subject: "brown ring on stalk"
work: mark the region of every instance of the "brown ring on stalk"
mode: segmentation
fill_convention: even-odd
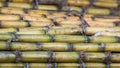
[[[105,61],[106,64],[110,64],[112,60],[112,56],[111,52],[105,52],[106,56]]]
[[[20,62],[22,57],[22,52],[20,51],[15,51],[14,53],[16,56],[15,62]]]
[[[10,40],[9,39],[6,43],[7,46],[7,50],[11,50],[11,46],[13,45],[11,45],[12,41]]]
[[[120,21],[116,21],[114,22],[113,22],[115,26],[120,26]]]
[[[101,48],[100,52],[101,51],[105,51],[106,47],[104,43],[98,43],[98,44]]]
[[[56,41],[55,40],[55,35],[49,35],[51,43],[52,42]]]
[[[84,59],[86,56],[84,51],[82,51],[78,53],[79,57],[79,61],[77,62],[81,63],[79,66],[79,68],[86,68],[86,64],[84,63]],[[82,64],[82,65],[81,66],[81,64]]]
[[[42,43],[38,43],[40,42],[36,43],[38,47],[38,50],[41,51],[42,49]]]
[[[111,52],[105,52],[106,56],[105,60],[106,66],[106,68],[110,68],[110,63],[112,62],[111,58],[112,60],[112,56]]]
[[[21,15],[19,15],[20,20],[23,20],[23,16]]]
[[[19,36],[14,32],[9,33],[15,37],[11,40],[14,41],[18,41],[19,40]]]
[[[95,0],[89,0],[90,4],[91,7],[96,6],[94,4]]]
[[[13,1],[11,0],[6,0],[7,3],[8,1],[8,3]]]
[[[23,8],[24,13],[27,14],[28,14],[28,9]]]
[[[27,25],[27,27],[31,27],[31,25],[32,25],[30,21],[26,21]]]
[[[52,64],[50,63],[45,64],[47,65],[47,68],[52,68]]]
[[[29,63],[25,63],[23,68],[30,68],[30,64]]]
[[[7,2],[3,3],[3,7],[8,7],[8,3],[10,2],[5,1]],[[8,1],[9,1],[10,0],[8,0]]]
[[[18,28],[17,26],[16,31],[19,32],[20,30],[19,26]]]
[[[2,28],[2,22],[0,20],[0,28]]]
[[[73,43],[67,43],[68,45],[68,51],[72,52],[73,50],[74,52],[74,48]]]
[[[57,65],[57,63],[52,64],[54,65],[54,68],[57,68],[58,63]]]
[[[116,36],[115,38],[116,38],[118,43],[120,43],[120,37]]]
[[[39,3],[38,0],[33,0],[32,4],[33,8],[33,9],[37,10],[38,8]]]
[[[48,63],[55,62],[55,52],[51,51],[48,51],[48,54],[50,54],[50,57],[48,59]]]

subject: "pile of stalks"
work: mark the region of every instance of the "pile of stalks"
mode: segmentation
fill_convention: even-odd
[[[120,0],[0,0],[0,68],[120,68]]]

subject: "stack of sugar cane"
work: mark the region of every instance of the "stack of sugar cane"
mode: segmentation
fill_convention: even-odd
[[[0,54],[0,68],[120,68],[120,7],[119,9],[120,4],[120,0],[0,0]]]

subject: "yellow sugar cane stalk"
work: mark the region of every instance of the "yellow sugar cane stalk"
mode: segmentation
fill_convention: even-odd
[[[84,42],[99,43],[103,43],[101,42],[106,43],[116,43],[120,42],[120,37],[118,36],[119,37],[115,36],[93,36],[87,37],[76,35],[47,35],[33,34],[15,34],[12,33],[8,34],[0,34],[0,40],[2,41],[11,40],[15,41],[13,40],[17,41],[26,42],[66,42],[77,43]]]
[[[28,51],[37,51],[35,50],[44,51],[49,51],[47,50],[53,51],[57,51],[61,52],[68,51],[79,51],[94,52],[100,52],[105,51],[116,52],[120,52],[120,43],[97,43],[99,44],[95,43],[86,43],[88,44],[84,43],[29,43],[19,42],[15,42],[7,41],[9,42],[4,41],[0,41],[0,50],[10,50],[15,51],[13,50]]]
[[[117,8],[118,6],[119,5],[117,0],[106,1],[104,0],[105,1],[101,0],[95,0],[94,2],[93,0],[93,5],[100,7],[111,8]],[[83,1],[79,0],[67,0],[68,4],[68,5],[77,6],[87,6],[92,5],[90,2],[90,0],[81,0]],[[111,3],[112,3],[112,4],[111,5]]]
[[[89,22],[90,21],[92,21],[90,20],[94,21],[107,22],[113,22],[120,21],[120,17],[118,16],[106,15],[94,15],[86,14],[84,18],[85,18],[85,20]]]
[[[101,63],[83,63],[86,65],[84,65],[81,63],[1,63],[0,66],[3,68],[12,68],[10,67],[14,68],[18,67],[16,68],[28,68],[26,67],[35,68],[45,68],[50,67],[54,68],[56,66],[58,68],[64,68],[62,67],[67,68],[79,68],[77,67],[82,68],[82,65],[84,67],[85,66],[87,68],[106,68],[107,66],[107,64]],[[120,65],[119,63],[111,63],[110,66],[112,68],[118,68]]]
[[[23,52],[18,51],[14,52],[2,51],[0,53],[0,57],[1,61],[0,61],[1,63],[5,62],[9,63],[10,62],[22,62],[26,63],[24,62],[37,63],[41,63],[52,62],[65,63],[69,63],[80,62],[80,60],[84,61],[85,62],[106,62],[107,59],[109,63],[110,61],[114,63],[117,63],[115,62],[119,63],[120,61],[119,57],[120,55],[119,53],[112,53],[108,52],[104,53],[96,52],[55,52],[47,51],[49,52],[42,51],[44,52],[40,51],[35,51],[27,52],[29,51]],[[108,56],[109,53],[111,56]],[[82,53],[82,58],[81,56]]]
[[[63,34],[70,35],[68,34],[76,35],[74,34],[78,35],[83,33],[84,31],[86,34],[87,35],[94,35],[99,33],[100,36],[120,36],[119,34],[120,32],[120,28],[118,27],[110,27],[112,28],[106,27],[87,27],[85,31],[82,30],[84,29],[78,26],[72,27],[74,26],[58,26],[60,27],[56,26],[53,26],[49,28],[47,27],[33,27],[19,28],[4,28],[0,29],[0,33],[4,33],[15,32],[17,34],[40,34],[38,35],[43,34],[48,34],[63,35]],[[40,25],[38,26],[44,26],[42,25],[44,24]],[[31,26],[33,26],[32,24]]]
[[[40,22],[42,21],[35,22],[31,22],[27,21],[29,22],[21,21],[1,21],[0,23],[0,27],[5,28],[12,28],[13,26],[13,28],[26,27],[42,27],[52,25],[54,24],[50,22]]]

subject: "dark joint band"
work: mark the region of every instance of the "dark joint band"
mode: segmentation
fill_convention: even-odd
[[[20,28],[17,27],[16,30],[18,33],[20,30]]]
[[[85,39],[86,38],[85,42],[88,43],[92,42],[91,41],[91,37],[87,37],[86,35]]]
[[[49,29],[45,30],[44,31],[47,36]]]
[[[24,68],[30,68],[30,64],[29,63],[25,63]]]
[[[56,41],[55,40],[54,37],[55,39],[55,35],[49,35],[51,43],[52,42]]]
[[[28,14],[28,10],[24,8],[23,9],[24,13]]]
[[[8,1],[8,3],[13,1],[11,0],[6,0],[7,3]]]
[[[54,63],[54,68],[57,68],[57,63]]]
[[[106,56],[105,61],[106,64],[110,64],[112,60],[111,59],[112,56],[111,52],[105,52]]]
[[[52,51],[48,51],[48,53],[50,56],[48,59],[48,63],[55,62],[55,53]]]
[[[120,37],[116,37],[118,43],[120,43]]]
[[[98,43],[98,44],[101,48],[100,52],[101,51],[105,51],[106,48],[104,43]]]
[[[8,40],[7,43],[7,49],[8,51],[11,50],[11,45],[12,47],[11,42],[12,44],[11,40]]]
[[[74,48],[72,43],[68,43],[68,51],[74,51]]]
[[[108,63],[107,65],[106,63],[106,68],[111,68],[110,63]]]
[[[20,62],[21,61],[22,53],[19,51],[15,51],[16,58],[15,62]]]
[[[10,33],[14,36],[14,39],[11,41],[18,41],[19,40],[19,36],[15,33],[14,32]]]
[[[42,43],[36,43],[38,47],[38,50],[41,51],[42,49]]]
[[[0,28],[2,28],[2,22],[0,20]]]
[[[21,14],[20,16],[19,14],[20,20],[23,20],[23,16]]]
[[[39,1],[37,0],[33,0],[33,9],[37,9],[36,10],[38,9]]]
[[[89,0],[90,4],[90,6],[96,6],[94,5],[95,1],[95,0]]]
[[[8,7],[8,3],[10,2],[5,2],[3,5],[3,7]]]
[[[28,25],[27,26],[27,27],[31,27],[32,25],[33,24],[29,21],[26,21]]]
[[[81,63],[79,66],[79,68],[86,68],[86,64],[85,63]]]
[[[120,26],[120,21],[115,21],[114,24],[116,26]]]
[[[47,68],[52,68],[52,64],[51,63],[47,63]]]
[[[77,62],[81,63],[84,63],[85,53],[86,52],[82,51],[78,53],[79,55],[79,61]]]

